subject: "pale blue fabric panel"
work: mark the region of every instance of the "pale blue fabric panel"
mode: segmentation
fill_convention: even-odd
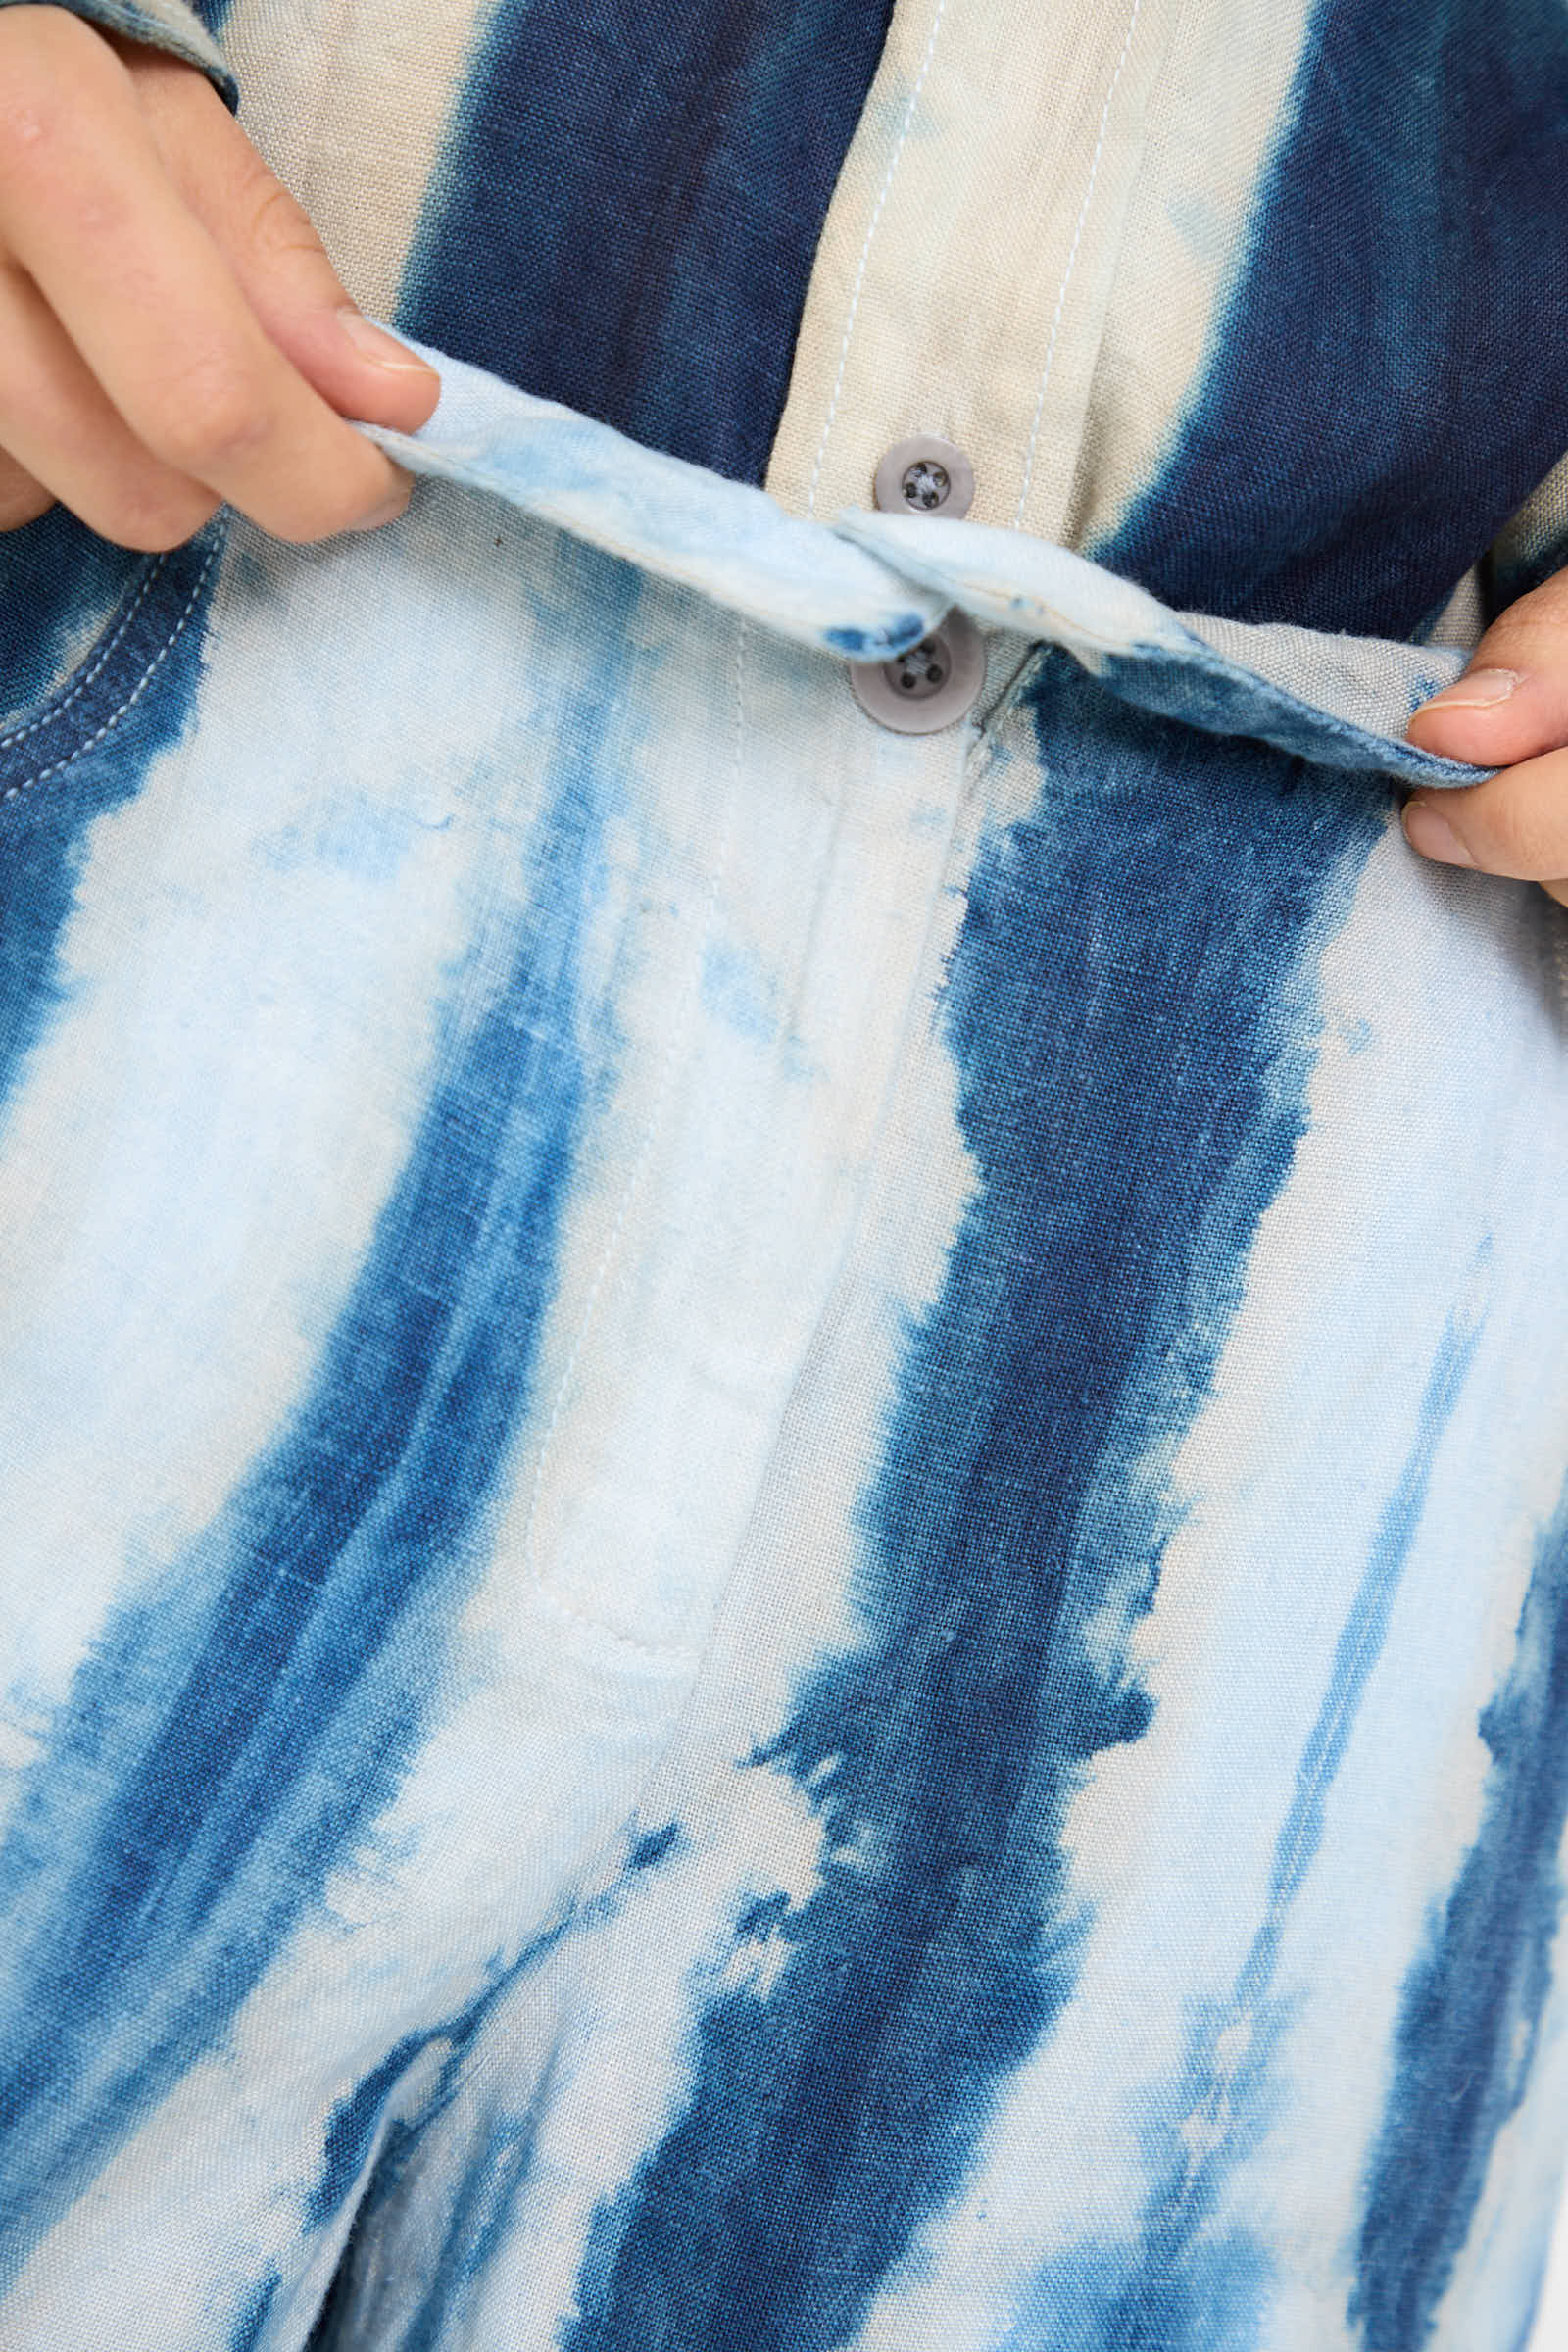
[[[0,735],[6,894],[0,1078],[0,2339],[40,2352],[779,2348],[1512,2352],[1529,2322],[1559,2172],[1568,2052],[1554,1934],[1566,1787],[1568,1093],[1559,911],[1531,887],[1426,868],[1402,845],[1390,780],[1441,780],[1397,736],[1446,656],[1370,643],[1311,643],[1173,616],[1112,576],[1015,534],[789,521],[771,502],[452,366],[409,516],[386,532],[297,551],[229,519],[138,575],[94,649]],[[919,740],[878,730],[848,692],[843,647],[887,644],[956,598],[996,631],[984,721]]]

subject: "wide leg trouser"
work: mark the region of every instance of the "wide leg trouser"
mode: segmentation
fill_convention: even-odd
[[[141,576],[69,678],[0,733],[0,2332],[15,2352],[733,2352],[1515,2351],[1528,2328],[1558,2184],[1568,2094],[1557,1875],[1568,1797],[1568,1094],[1563,915],[1536,890],[1420,865],[1400,840],[1390,780],[1460,781],[1398,737],[1456,656],[1186,618],[1054,547],[966,524],[860,515],[828,529],[449,363],[441,410],[405,458],[433,476],[391,531],[302,551],[225,519]],[[988,631],[989,684],[968,722],[921,739],[878,728],[846,684],[958,603]]]

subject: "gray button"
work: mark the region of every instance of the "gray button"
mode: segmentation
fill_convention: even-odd
[[[852,663],[848,671],[853,691],[866,713],[890,730],[910,735],[933,733],[951,727],[967,715],[978,697],[986,675],[986,645],[974,623],[960,611],[950,612],[920,643],[887,663]]]
[[[874,504],[880,512],[902,512],[958,519],[968,512],[974,493],[973,468],[961,450],[935,435],[919,435],[896,444],[882,457],[874,476]]]

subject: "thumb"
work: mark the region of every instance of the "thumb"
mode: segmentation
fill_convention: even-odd
[[[1568,569],[1564,569],[1508,608],[1482,638],[1463,676],[1418,709],[1409,723],[1408,738],[1421,750],[1485,767],[1505,767],[1568,744]]]
[[[439,375],[397,339],[362,316],[349,298],[308,216],[268,167],[206,78],[193,68],[151,48],[116,41],[166,167],[181,195],[219,246],[268,335],[306,378],[339,414],[410,432],[428,419],[439,397]]]

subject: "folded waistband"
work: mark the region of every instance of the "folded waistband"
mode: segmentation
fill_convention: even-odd
[[[1415,785],[1463,786],[1489,772],[1427,755],[1401,740],[1411,710],[1465,666],[1459,651],[1172,612],[1133,583],[1058,546],[1015,532],[960,521],[848,510],[830,525],[788,515],[766,492],[640,445],[609,426],[520,391],[468,365],[425,349],[443,382],[431,420],[413,436],[367,424],[359,428],[410,469],[479,490],[798,642],[846,661],[884,662],[920,640],[954,605],[981,623],[1062,649],[1123,701],[1213,733],[1258,739],[1318,764],[1382,772]]]
[[[822,525],[791,517],[763,491],[654,450],[564,407],[533,397],[435,351],[425,352],[443,379],[440,402],[430,421],[413,436],[370,425],[360,428],[405,466],[481,490],[665,579],[679,582],[791,639],[850,661],[885,661],[921,640],[953,600],[939,591],[903,579],[882,560]]]

